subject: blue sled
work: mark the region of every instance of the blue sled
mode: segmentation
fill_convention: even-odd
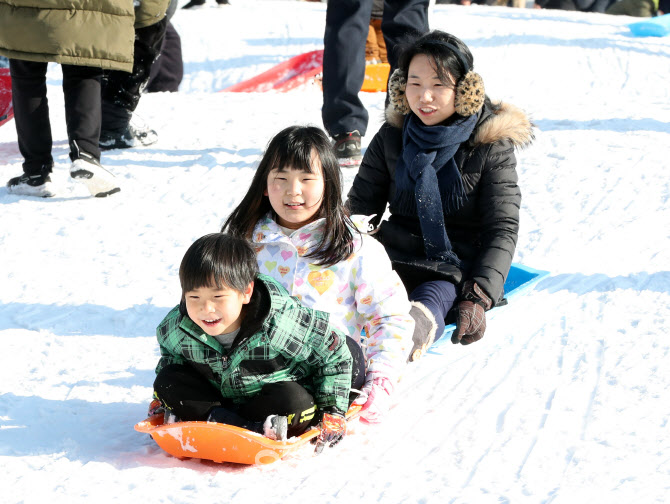
[[[670,14],[667,14],[633,23],[628,25],[633,35],[639,37],[654,36],[661,37],[670,34]]]
[[[550,273],[547,271],[539,270],[518,264],[513,263],[511,267],[506,281],[504,285],[505,295],[506,299],[509,300],[522,294],[528,291],[540,280]],[[441,354],[446,353],[451,345],[451,335],[456,328],[455,324],[447,325],[443,334],[426,352],[430,354]],[[492,309],[490,313],[500,308],[500,306]]]

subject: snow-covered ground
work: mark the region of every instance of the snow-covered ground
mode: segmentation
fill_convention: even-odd
[[[469,43],[489,94],[526,109],[537,125],[537,142],[519,155],[519,177],[523,194],[522,225],[515,261],[552,272],[528,295],[516,299],[490,320],[485,338],[474,346],[451,346],[445,356],[432,355],[407,368],[387,421],[379,426],[359,425],[340,445],[317,458],[308,450],[270,466],[247,467],[171,458],[132,426],[145,416],[158,355],[154,327],[179,299],[178,265],[186,249],[198,236],[215,231],[243,195],[266,143],[280,129],[292,123],[320,124],[321,93],[316,87],[283,94],[229,94],[216,91],[257,74],[294,55],[321,48],[326,4],[305,2],[239,0],[231,6],[178,12],[173,20],[182,38],[186,74],[179,94],[145,95],[137,113],[159,131],[159,143],[147,148],[105,152],[102,162],[122,180],[120,194],[97,200],[69,179],[60,68],[52,64],[48,77],[59,197],[44,199],[12,196],[0,187],[0,502],[7,503],[335,503],[664,503],[670,494],[670,341],[667,334],[670,317],[670,85],[670,38],[633,38],[626,25],[636,19],[603,15],[488,7],[432,6],[430,26],[454,33]],[[3,182],[22,171],[13,121],[0,128],[0,178]],[[365,147],[381,124],[383,94],[362,94],[371,116]],[[347,189],[356,173],[344,172]]]

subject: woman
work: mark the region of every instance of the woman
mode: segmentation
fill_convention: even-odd
[[[472,71],[473,58],[467,46],[455,36],[434,30],[404,48],[389,84],[390,103],[386,111],[386,121],[370,144],[348,196],[347,205],[353,214],[377,215],[370,221],[378,228],[376,236],[384,245],[409,294],[417,327],[424,327],[423,336],[415,334],[412,361],[443,332],[448,313],[453,307],[457,326],[451,341],[469,344],[482,338],[486,326],[485,311],[502,301],[504,283],[509,270],[517,241],[521,195],[517,183],[515,148],[527,146],[533,140],[532,125],[523,112],[508,104],[492,102],[485,94],[482,78]],[[390,217],[379,224],[388,202]]]

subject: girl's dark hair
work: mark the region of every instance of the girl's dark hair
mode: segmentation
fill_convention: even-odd
[[[204,236],[195,241],[188,249],[182,260],[179,271],[179,275],[182,291],[182,302],[185,293],[203,287],[214,287],[213,282],[218,289],[226,287],[239,292],[244,292],[248,286],[255,278],[258,273],[258,268],[255,251],[246,240],[222,233],[212,233]]]
[[[276,169],[282,172],[290,169],[313,173],[312,156],[314,150],[320,160],[324,182],[324,194],[316,218],[326,218],[325,232],[318,246],[306,256],[316,260],[316,264],[330,266],[342,261],[349,257],[354,250],[352,229],[354,228],[342,201],[342,184],[339,164],[327,135],[319,128],[311,126],[291,126],[281,131],[270,141],[260,162],[250,186],[242,201],[233,211],[222,226],[222,231],[251,241],[254,227],[261,218],[269,212],[277,219],[268,197],[264,195],[267,188],[267,179],[271,170]]]
[[[410,63],[415,56],[422,54],[428,56],[435,64],[435,70],[440,81],[447,86],[455,86],[467,72],[473,68],[473,57],[467,45],[456,36],[437,30],[433,30],[406,44],[401,46],[398,67],[407,78]]]

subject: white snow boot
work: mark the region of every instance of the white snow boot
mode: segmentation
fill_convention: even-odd
[[[70,174],[72,178],[85,184],[91,194],[96,197],[104,197],[119,192],[120,189],[113,174],[107,170],[94,158],[87,153],[81,152],[81,157],[74,160],[70,168]]]
[[[267,418],[263,426],[265,436],[271,439],[279,441],[286,441],[287,439],[288,422],[286,416],[270,415]]]

